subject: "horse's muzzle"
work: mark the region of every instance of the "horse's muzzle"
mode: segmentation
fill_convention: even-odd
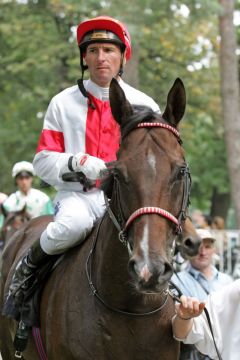
[[[149,292],[149,293],[154,292],[161,292],[166,286],[166,284],[170,279],[173,273],[172,265],[167,261],[162,260],[164,259],[159,260],[153,264],[148,265],[142,261],[138,261],[133,257],[129,260],[128,269],[130,274],[134,281],[135,286],[138,291]]]

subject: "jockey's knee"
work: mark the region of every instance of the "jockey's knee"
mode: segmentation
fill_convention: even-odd
[[[91,231],[93,226],[93,221],[89,216],[86,220],[82,218],[73,224],[70,220],[69,222],[63,221],[58,221],[50,223],[47,228],[42,234],[40,239],[41,247],[46,253],[50,255],[59,254],[76,245],[81,243]]]

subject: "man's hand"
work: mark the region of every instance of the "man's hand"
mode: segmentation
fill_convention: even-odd
[[[72,157],[72,169],[76,172],[82,172],[88,179],[92,180],[96,180],[100,178],[100,175],[101,171],[106,169],[106,167],[104,161],[96,157],[91,156],[87,154],[79,153]]]
[[[179,318],[184,320],[191,319],[191,318],[199,316],[202,312],[205,306],[205,302],[201,302],[197,299],[192,297],[187,297],[183,295],[180,297],[181,303],[175,305],[176,309],[176,313]]]
[[[182,295],[180,299],[181,303],[179,304],[175,304],[175,309],[176,313],[172,320],[173,332],[174,336],[179,340],[181,340],[185,339],[191,330],[192,328],[193,322],[192,318],[199,316],[202,313],[205,306],[205,303],[199,301],[195,298],[187,297]]]

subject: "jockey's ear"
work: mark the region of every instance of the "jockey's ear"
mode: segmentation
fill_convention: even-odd
[[[186,105],[186,94],[184,85],[181,79],[177,78],[174,83],[168,94],[166,107],[162,117],[172,125],[176,127],[182,118],[184,114]]]
[[[125,94],[118,82],[115,78],[113,78],[110,85],[109,92],[109,97],[111,109],[113,116],[122,128],[123,127],[129,117],[133,114],[133,110],[131,105],[126,98]]]

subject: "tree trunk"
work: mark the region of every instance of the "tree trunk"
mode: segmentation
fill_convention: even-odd
[[[214,188],[213,190],[212,197],[210,214],[212,218],[216,216],[220,216],[221,217],[226,221],[227,216],[229,207],[230,205],[230,194],[228,193],[219,193],[217,188]]]
[[[240,146],[240,118],[239,93],[238,70],[236,51],[237,46],[235,29],[233,23],[234,0],[219,0],[219,2],[222,6],[222,13],[220,17],[220,33],[221,37],[220,56],[221,88],[225,136],[230,181],[231,195],[234,208],[235,208],[236,220],[238,228],[240,228]]]
[[[130,85],[138,89],[139,87],[139,74],[138,70],[139,68],[139,47],[136,43],[135,45],[132,52],[132,57],[130,61],[128,62],[124,68],[123,80],[127,82]]]

